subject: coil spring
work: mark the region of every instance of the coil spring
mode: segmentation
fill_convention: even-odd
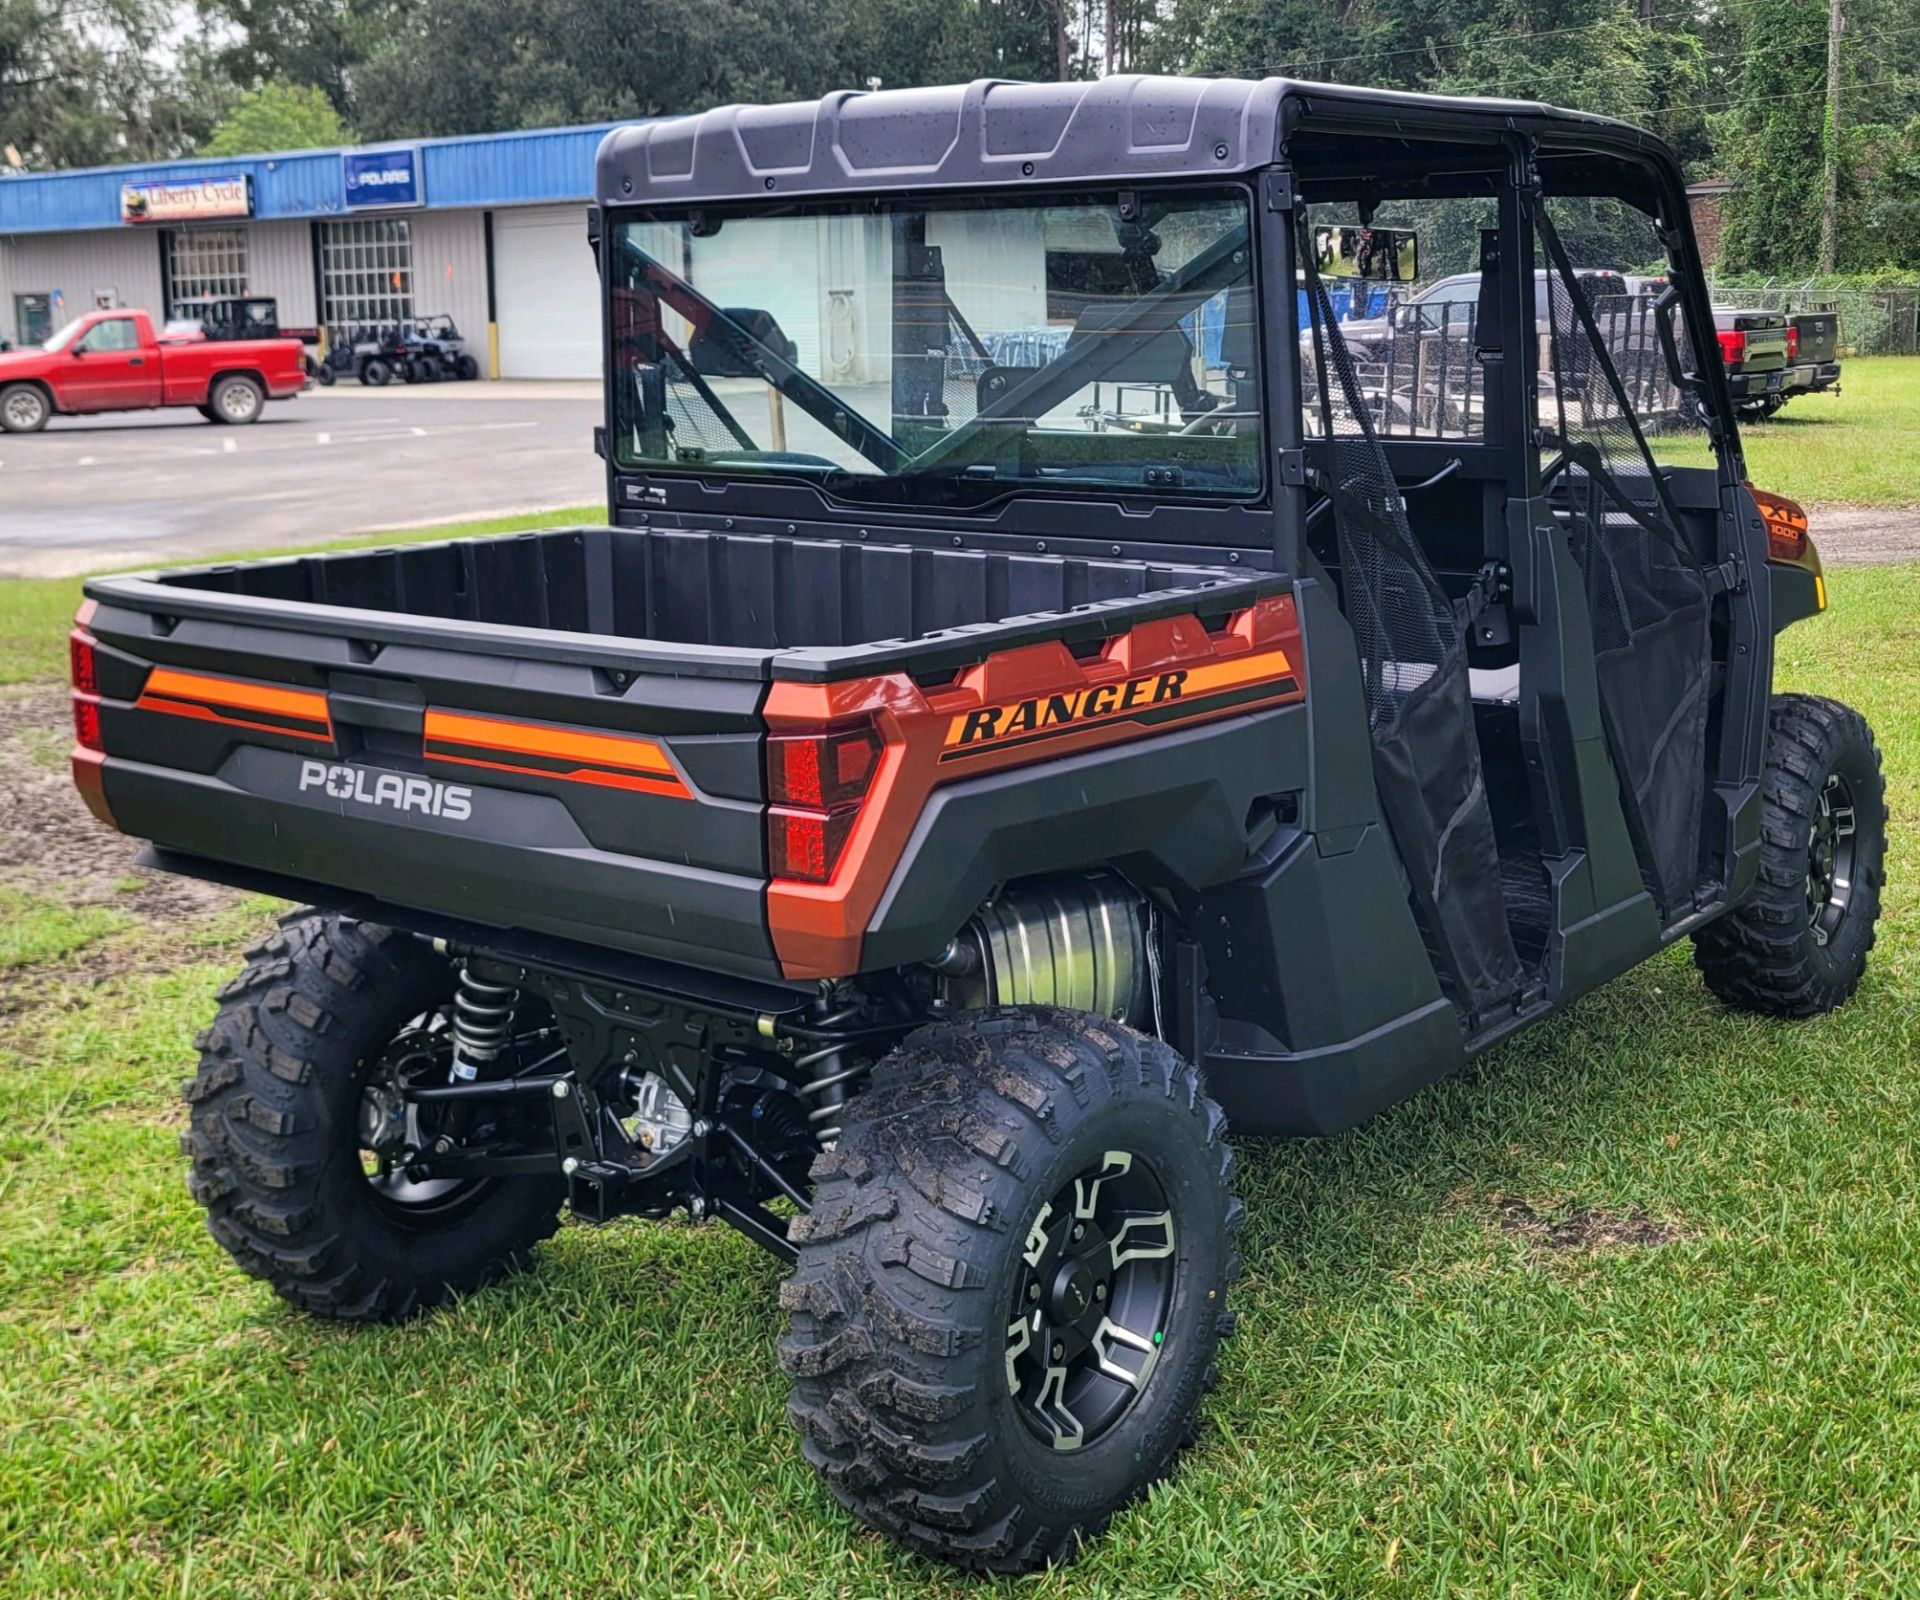
[[[470,1080],[504,1051],[510,1041],[513,1014],[519,991],[512,986],[480,979],[464,966],[459,970],[454,998],[452,1020],[453,1059],[452,1074],[455,1079]]]
[[[808,1121],[815,1140],[824,1148],[840,1135],[842,1128],[831,1123],[846,1098],[845,1085],[864,1076],[870,1068],[864,1063],[841,1066],[846,1046],[840,1044],[823,1044],[797,1054],[793,1065],[803,1073],[814,1074],[796,1086],[796,1094],[807,1097],[822,1096],[822,1103],[808,1111]],[[810,1019],[810,1026],[824,1030],[857,1019],[861,1011],[857,1004],[847,1004]]]

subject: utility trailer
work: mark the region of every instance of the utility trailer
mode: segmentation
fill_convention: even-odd
[[[601,146],[591,230],[605,299],[607,526],[91,580],[73,640],[77,784],[100,818],[149,841],[156,864],[304,903],[224,992],[189,1090],[191,1183],[217,1241],[297,1307],[350,1320],[401,1319],[520,1267],[560,1217],[718,1216],[791,1264],[781,1356],[805,1453],[848,1509],[913,1547],[975,1570],[1018,1571],[1065,1558],[1169,1470],[1196,1429],[1240,1263],[1226,1138],[1346,1130],[1681,938],[1729,1004],[1798,1017],[1843,1004],[1864,976],[1883,882],[1885,796],[1871,731],[1843,705],[1771,691],[1774,634],[1827,603],[1804,513],[1748,483],[1678,164],[1652,135],[1572,111],[1288,82],[1119,78],[833,96],[618,129]],[[1476,402],[1397,435],[1346,345],[1315,237],[1417,196],[1474,210]],[[1668,379],[1710,433],[1711,467],[1661,462],[1558,236],[1561,201],[1627,207],[1668,263],[1651,321]],[[1152,429],[1096,397],[1148,390]]]

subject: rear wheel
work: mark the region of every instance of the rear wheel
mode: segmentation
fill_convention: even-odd
[[[1762,792],[1762,857],[1758,880],[1746,903],[1694,935],[1696,962],[1709,988],[1727,1002],[1764,1014],[1803,1017],[1832,1011],[1852,996],[1864,974],[1875,939],[1884,871],[1887,814],[1880,756],[1869,726],[1858,712],[1836,701],[1804,695],[1779,695],[1773,702],[1767,767]]]
[[[479,374],[479,366],[476,358],[470,354],[462,353],[456,360],[455,369],[458,379],[462,381],[471,381],[477,379]]]
[[[20,383],[0,389],[0,428],[9,433],[28,433],[40,431],[46,427],[51,415],[51,406],[45,392],[34,384]]]
[[[484,1285],[527,1262],[534,1245],[556,1229],[564,1189],[558,1176],[416,1180],[407,1174],[407,1150],[424,1148],[437,1134],[399,1092],[411,1080],[446,1083],[450,1059],[444,1014],[453,986],[452,968],[417,939],[380,926],[314,914],[291,920],[252,953],[245,971],[223,990],[220,1012],[200,1040],[201,1067],[185,1089],[191,1115],[182,1146],[191,1159],[190,1189],[207,1214],[209,1230],[242,1268],[303,1310],[346,1321],[395,1321]]]
[[[1239,1267],[1231,1242],[1241,1214],[1227,1187],[1232,1165],[1221,1110],[1203,1095],[1195,1070],[1167,1047],[1118,1024],[1054,1009],[1012,1009],[919,1030],[875,1070],[870,1087],[843,1108],[843,1133],[815,1165],[814,1209],[793,1226],[800,1259],[781,1296],[792,1317],[781,1351],[805,1452],[841,1503],[861,1519],[918,1550],[973,1570],[1019,1572],[1067,1558],[1169,1470],[1192,1437],[1220,1338],[1231,1329],[1225,1294]]]
[[[385,360],[378,358],[368,358],[361,366],[359,374],[360,380],[364,385],[378,387],[387,385],[391,381],[393,374],[392,366]]]
[[[265,393],[258,381],[250,377],[236,374],[222,377],[214,384],[204,411],[214,422],[233,425],[246,425],[257,420],[264,407]]]
[[[410,382],[429,383],[438,382],[442,376],[442,366],[437,356],[430,354],[424,354],[411,361],[408,377]]]

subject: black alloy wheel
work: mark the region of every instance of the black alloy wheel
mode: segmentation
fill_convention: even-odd
[[[1144,1392],[1163,1349],[1174,1278],[1176,1242],[1173,1216],[1164,1189],[1149,1162],[1121,1149],[1107,1152],[1041,1206],[1021,1251],[1024,1264],[1010,1307],[1005,1356],[1008,1386],[1024,1421],[1037,1437],[1058,1451],[1078,1450],[1104,1436]]]

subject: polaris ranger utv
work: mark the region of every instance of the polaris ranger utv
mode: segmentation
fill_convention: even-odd
[[[1738,1007],[1795,1017],[1838,1007],[1862,979],[1881,895],[1885,805],[1873,736],[1846,706],[1770,688],[1775,632],[1824,608],[1822,572],[1797,507],[1748,486],[1678,166],[1660,141],[1625,125],[1549,108],[1306,84],[1125,78],[833,96],[616,130],[600,148],[591,232],[604,291],[609,526],[93,579],[73,640],[78,785],[99,817],[150,842],[152,863],[304,903],[223,993],[188,1092],[191,1184],[217,1241],[296,1306],[335,1319],[400,1319],[518,1269],[559,1218],[719,1217],[791,1265],[781,1354],[804,1451],[848,1509],[914,1547],[973,1569],[1015,1571],[1063,1558],[1169,1470],[1194,1431],[1240,1267],[1227,1135],[1328,1134],[1352,1127],[1684,937],[1712,991]],[[1558,219],[1600,201],[1638,217],[1669,263],[1657,338],[1669,378],[1711,428],[1714,466],[1663,466],[1572,270]],[[1470,323],[1350,358],[1314,234],[1439,204],[1477,281]]]

